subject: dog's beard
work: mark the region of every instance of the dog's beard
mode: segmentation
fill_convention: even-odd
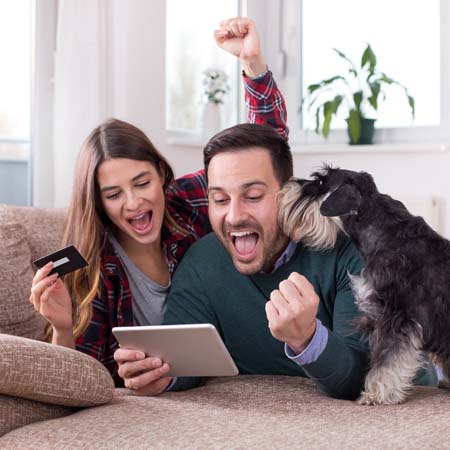
[[[279,194],[279,221],[283,232],[296,242],[301,242],[306,246],[318,250],[324,250],[331,249],[335,245],[338,233],[342,229],[342,224],[339,218],[331,217],[325,217],[320,214],[320,206],[323,198],[313,199],[309,197],[302,198],[302,187],[297,181],[288,181]]]

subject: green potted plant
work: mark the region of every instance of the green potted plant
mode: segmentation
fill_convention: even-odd
[[[302,108],[306,107],[309,111],[313,110],[315,114],[315,131],[327,138],[329,134],[331,121],[341,108],[345,108],[349,112],[346,121],[350,144],[371,144],[374,130],[374,123],[376,119],[369,116],[378,110],[380,93],[384,101],[386,96],[382,88],[386,85],[396,85],[404,90],[413,118],[415,114],[415,100],[408,92],[407,88],[377,69],[377,58],[369,43],[363,52],[359,68],[344,53],[335,48],[333,50],[350,65],[347,75],[337,75],[307,86],[307,94],[302,104]]]

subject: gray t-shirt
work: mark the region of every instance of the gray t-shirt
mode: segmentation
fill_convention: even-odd
[[[165,300],[170,288],[170,283],[166,286],[162,286],[156,283],[139,270],[139,269],[128,256],[117,240],[110,233],[109,238],[123,265],[128,279],[133,300],[132,305],[133,316],[135,325],[159,325],[162,323],[165,310]]]

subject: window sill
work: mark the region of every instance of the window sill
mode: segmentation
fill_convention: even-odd
[[[291,149],[294,154],[341,154],[382,153],[397,154],[420,153],[444,153],[450,151],[450,143],[437,143],[423,142],[425,143],[389,144],[357,145],[341,144],[324,144],[320,145],[308,144],[292,144]],[[194,148],[203,149],[208,140],[200,137],[168,137],[168,144],[173,147]]]
[[[2,155],[0,153],[0,163],[28,163],[30,159],[29,157],[10,156]]]

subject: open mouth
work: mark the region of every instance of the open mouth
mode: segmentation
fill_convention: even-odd
[[[152,211],[148,211],[139,215],[127,220],[131,227],[135,232],[139,234],[143,234],[148,233],[151,229],[153,224],[152,221]]]
[[[259,234],[255,232],[251,231],[234,231],[229,233],[234,248],[240,260],[250,260],[255,256],[257,247],[259,240]]]

